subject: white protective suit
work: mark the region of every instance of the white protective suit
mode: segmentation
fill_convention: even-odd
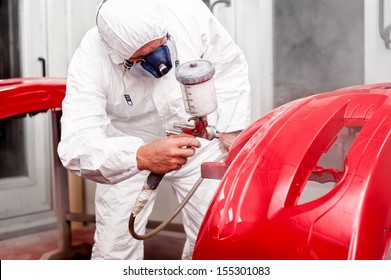
[[[130,70],[124,71],[123,61],[148,42],[165,36],[168,31],[176,43],[179,61],[183,62],[203,58],[213,63],[216,70],[214,80],[219,107],[216,112],[208,116],[208,121],[221,132],[230,132],[245,129],[249,124],[249,88],[247,64],[240,49],[235,45],[229,35],[201,0],[108,0],[100,7],[97,17],[97,27],[92,28],[84,37],[69,66],[66,97],[63,102],[62,135],[58,150],[62,162],[68,170],[98,183],[96,193],[96,223],[95,242],[92,254],[92,259],[143,259],[143,243],[132,238],[128,231],[128,217],[149,171],[140,171],[137,166],[136,153],[140,146],[166,136],[164,131],[172,128],[174,122],[186,123],[189,117],[186,113],[174,68],[160,79],[141,77]],[[165,178],[173,187],[179,201],[183,200],[200,175],[200,166],[202,162],[215,160],[221,153],[218,139],[211,141],[199,139],[202,145],[180,170],[166,174]],[[187,241],[183,253],[183,259],[190,259],[201,222],[219,182],[215,180],[205,180],[182,212]],[[154,201],[150,200],[136,219],[136,230],[140,235],[144,232]],[[129,95],[132,102],[125,101],[124,94]]]

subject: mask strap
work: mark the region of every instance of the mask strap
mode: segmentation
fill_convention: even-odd
[[[122,78],[121,80],[124,94],[125,94],[127,89],[125,83],[124,79],[125,79],[126,72],[134,65],[134,63],[127,60],[124,60],[123,65],[124,65]]]
[[[171,34],[167,33],[166,35],[167,39],[168,40],[172,42],[174,46],[175,50],[175,61],[174,59],[175,64],[175,68],[177,68],[178,67],[180,63],[178,59],[178,51],[176,43],[174,39]]]
[[[125,59],[123,63],[124,65],[125,70],[129,70],[133,67],[135,63],[130,61],[126,59]]]

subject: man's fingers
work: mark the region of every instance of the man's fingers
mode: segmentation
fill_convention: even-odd
[[[185,158],[194,156],[195,152],[195,148],[191,147],[183,147],[185,148],[181,148],[180,152],[180,156]]]
[[[198,140],[194,138],[184,137],[179,137],[177,138],[171,139],[176,142],[175,143],[178,148],[187,147],[193,147],[198,148],[202,145],[201,144]]]
[[[194,137],[190,135],[190,137],[176,137],[162,138],[158,140],[140,147],[137,152],[137,167],[141,170],[149,170],[153,172],[161,174],[170,172],[181,168],[181,166],[187,163],[188,158],[194,156],[195,152],[195,149],[201,146],[200,142]]]
[[[191,138],[195,138],[195,136],[189,134],[183,133],[179,134],[173,134],[169,135],[168,139],[169,138],[184,138],[182,137]]]

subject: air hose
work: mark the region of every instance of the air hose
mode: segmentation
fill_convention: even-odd
[[[148,201],[149,198],[154,191],[156,191],[156,188],[154,189],[149,188],[147,183],[148,177],[144,184],[143,188],[137,200],[135,205],[132,209],[129,219],[128,226],[129,232],[134,239],[141,240],[145,240],[150,238],[154,236],[166,227],[180,212],[188,202],[198,188],[202,182],[204,178],[200,177],[193,186],[188,194],[172,214],[158,226],[154,229],[145,234],[141,235],[137,234],[134,228],[134,225],[137,214],[139,213]],[[218,162],[224,159],[227,155],[226,153],[219,156],[214,162]]]

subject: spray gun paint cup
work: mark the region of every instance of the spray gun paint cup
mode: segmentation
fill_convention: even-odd
[[[213,79],[215,73],[215,69],[212,63],[206,60],[194,60],[182,64],[176,68],[176,78],[179,82],[181,87],[184,103],[186,111],[189,115],[198,117],[205,116],[213,112],[217,109],[217,99]]]

